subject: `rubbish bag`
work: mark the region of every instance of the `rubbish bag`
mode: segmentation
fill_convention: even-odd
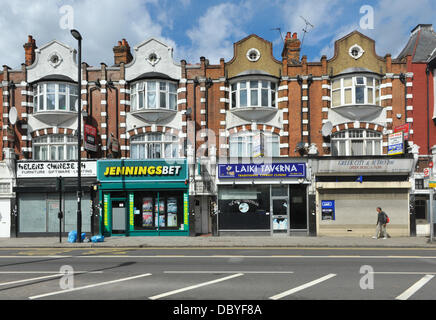
[[[68,242],[72,243],[76,242],[77,238],[77,231],[71,231],[70,233],[69,231],[68,238]]]
[[[104,242],[104,236],[100,235],[95,236],[91,237],[91,241],[94,243],[99,242]]]
[[[73,230],[74,231],[69,232],[68,237],[68,242],[72,243],[77,242],[77,231]],[[82,242],[85,238],[86,234],[84,233],[82,233],[81,236]]]

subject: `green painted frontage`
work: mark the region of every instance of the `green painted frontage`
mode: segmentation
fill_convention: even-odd
[[[103,236],[189,236],[189,218],[188,211],[189,205],[188,186],[188,168],[185,160],[178,160],[170,164],[160,160],[103,160],[97,162],[97,166],[99,185],[99,193],[101,201],[102,213],[100,217],[100,224]],[[159,195],[166,192],[178,193],[183,196],[182,202],[183,208],[178,208],[178,210],[183,210],[183,223],[178,223],[179,229],[161,229],[160,215],[159,214],[160,206]],[[140,212],[135,207],[135,194],[147,192],[157,194],[157,202],[155,215],[158,222],[154,229],[146,230],[135,230],[135,211]],[[113,212],[113,201],[123,202],[125,212],[125,232],[119,233],[113,233],[112,226],[114,221]],[[159,173],[166,172],[168,175],[148,174],[157,172]],[[150,172],[147,168],[152,168]],[[125,195],[120,198],[120,194]]]

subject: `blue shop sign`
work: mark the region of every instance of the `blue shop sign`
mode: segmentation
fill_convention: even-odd
[[[306,178],[306,163],[274,163],[272,164],[222,164],[218,166],[218,177],[221,179],[230,178],[234,179],[239,178]]]

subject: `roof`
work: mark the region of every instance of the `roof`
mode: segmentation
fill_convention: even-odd
[[[431,24],[420,24],[412,30],[411,35],[408,42],[405,47],[401,52],[398,57],[398,59],[402,59],[408,55],[412,55],[412,62],[427,62],[436,47],[436,35]]]

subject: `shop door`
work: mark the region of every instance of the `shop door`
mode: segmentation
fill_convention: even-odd
[[[289,201],[287,197],[285,198],[272,198],[272,216],[271,214],[272,220],[271,224],[272,226],[272,235],[289,235]]]
[[[112,203],[112,233],[115,234],[124,234],[126,231],[126,200],[113,200]]]
[[[53,200],[49,199],[48,201],[47,199],[47,208],[48,206],[47,215],[47,232],[51,232],[56,233],[54,232],[59,232],[59,220],[58,216],[59,210],[59,200]]]

